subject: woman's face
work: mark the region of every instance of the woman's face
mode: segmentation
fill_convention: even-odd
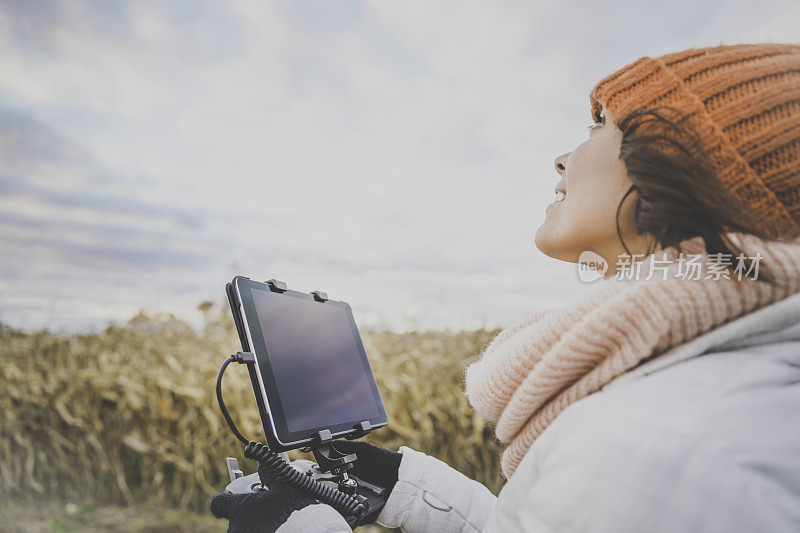
[[[574,151],[558,156],[555,160],[555,167],[560,179],[555,186],[555,201],[546,207],[546,219],[536,232],[535,244],[542,252],[551,257],[570,262],[577,262],[581,253],[588,250],[601,255],[609,266],[606,275],[613,275],[618,256],[625,252],[616,230],[616,214],[618,205],[631,185],[624,162],[619,158],[622,134],[608,111],[603,110],[601,123],[592,126],[587,140],[579,145]],[[625,201],[620,212],[620,230],[630,252],[635,254],[641,240],[635,231],[634,212],[636,194],[632,193]]]

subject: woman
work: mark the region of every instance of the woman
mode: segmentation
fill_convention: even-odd
[[[507,481],[497,499],[484,487],[433,458],[403,446],[398,453],[356,442],[343,445],[359,454],[358,474],[392,488],[378,523],[411,531],[800,531],[800,246],[800,45],[765,44],[720,46],[640,59],[601,80],[590,93],[593,124],[588,140],[554,161],[559,178],[545,221],[536,234],[536,247],[549,256],[576,263],[589,252],[605,277],[585,298],[561,308],[523,318],[499,334],[466,373],[466,394],[475,409],[496,425],[497,438],[507,445],[500,462]],[[345,531],[350,528],[334,509],[292,492],[285,498],[217,496],[211,506],[216,515],[231,518],[231,529],[298,531]]]

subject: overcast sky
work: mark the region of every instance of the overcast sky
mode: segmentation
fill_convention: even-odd
[[[589,89],[601,78],[641,56],[723,43],[800,40],[800,2],[674,2],[462,1],[108,2],[0,0],[0,322],[27,329],[86,330],[128,318],[140,308],[170,312],[197,321],[196,305],[205,300],[224,301],[224,285],[234,274],[281,279],[297,290],[325,289],[332,298],[350,301],[361,324],[383,321],[453,327],[504,323],[530,311],[578,297],[584,290],[572,265],[547,259],[532,243],[556,181],[552,160],[587,138]]]

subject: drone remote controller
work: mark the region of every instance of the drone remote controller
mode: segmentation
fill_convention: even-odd
[[[304,459],[298,459],[289,463],[291,467],[299,471],[314,480],[333,489],[346,493],[362,501],[368,510],[366,514],[376,517],[384,505],[388,496],[387,489],[360,479],[345,472],[338,474],[321,471],[318,465],[312,461]],[[227,457],[226,462],[231,482],[226,487],[226,492],[237,494],[267,491],[270,489],[263,485],[257,472],[245,476],[239,468],[237,458]]]

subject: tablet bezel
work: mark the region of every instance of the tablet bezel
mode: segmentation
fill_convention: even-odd
[[[333,438],[358,434],[359,430],[355,427],[364,420],[348,421],[329,426],[324,426],[295,431],[289,430],[277,390],[265,341],[250,290],[262,290],[282,298],[297,298],[311,301],[318,305],[332,305],[342,308],[346,311],[359,354],[369,377],[369,385],[379,414],[368,420],[371,428],[381,427],[389,422],[381,396],[350,307],[346,302],[327,300],[321,302],[315,299],[313,295],[291,290],[275,291],[269,284],[257,282],[245,277],[236,276],[232,283],[238,302],[242,328],[246,337],[247,344],[255,356],[255,377],[254,384],[259,388],[255,392],[262,400],[265,412],[261,412],[262,422],[265,432],[271,429],[272,435],[265,435],[272,448],[279,448],[283,451],[303,447],[311,444],[319,431],[329,430]],[[267,414],[268,423],[262,419]]]

